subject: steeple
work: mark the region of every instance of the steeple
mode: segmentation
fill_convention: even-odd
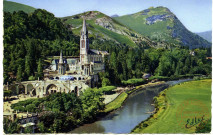
[[[62,50],[61,49],[60,56],[59,63],[62,64],[63,62]]]
[[[80,60],[81,64],[88,64],[88,57],[89,47],[89,43],[88,32],[86,26],[86,21],[84,17],[83,18],[83,23],[81,32],[80,43]]]
[[[58,65],[58,74],[64,75],[66,71],[65,64],[63,61],[62,51],[61,49],[60,56],[60,57]]]
[[[83,22],[81,34],[81,38],[88,38],[88,32],[86,26],[85,16],[84,18],[83,16]]]

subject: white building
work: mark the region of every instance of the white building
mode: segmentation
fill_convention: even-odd
[[[89,43],[88,32],[85,19],[83,19],[83,22],[80,39],[80,57],[78,58],[63,58],[62,53],[61,51],[60,55],[60,59],[54,59],[51,64],[50,69],[53,71],[58,71],[58,75],[71,74],[76,74],[84,76],[90,76],[91,78],[91,82],[92,84],[98,81],[98,72],[101,72],[105,70],[104,60],[105,56],[109,56],[109,53],[105,51],[100,51],[92,49],[89,48]]]

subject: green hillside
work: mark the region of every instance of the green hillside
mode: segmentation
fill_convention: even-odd
[[[18,11],[23,11],[27,13],[30,13],[34,11],[36,9],[34,8],[33,7],[18,3],[9,1],[3,1],[3,11],[9,12],[13,13],[11,12]]]
[[[89,35],[90,37],[102,39],[115,41],[115,42],[120,44],[125,45],[132,47],[142,46],[145,47],[149,46],[154,47],[162,47],[167,45],[167,43],[159,43],[151,41],[150,39],[143,35],[136,32],[137,31],[132,30],[108,16],[100,12],[96,11],[91,11],[80,14],[79,14],[72,16],[61,18],[63,22],[64,23],[72,30],[74,34],[79,35],[80,31],[82,27],[82,21],[83,15],[85,18],[87,23],[87,27],[89,31]]]
[[[154,8],[152,7],[150,8],[134,14],[117,17],[112,18],[114,19],[139,33],[147,36],[151,39],[157,41],[163,41],[168,42],[174,44],[180,44],[185,46],[189,46],[191,48],[202,47],[200,46],[208,47],[212,44],[202,38],[186,29],[185,27],[172,12],[168,9],[164,7],[158,7]]]

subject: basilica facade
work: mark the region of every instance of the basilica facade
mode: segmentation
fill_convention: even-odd
[[[61,51],[59,59],[54,59],[51,64],[49,69],[51,69],[51,71],[57,71],[57,76],[62,78],[69,75],[71,76],[80,75],[85,78],[89,78],[91,81],[91,85],[89,86],[94,86],[97,81],[98,83],[98,73],[103,71],[105,70],[105,66],[104,63],[105,57],[109,57],[109,53],[105,51],[101,51],[92,49],[89,48],[89,43],[88,32],[85,19],[83,19],[83,23],[81,32],[80,33],[80,56],[76,58],[72,58],[68,57],[63,58],[63,56],[62,51]]]

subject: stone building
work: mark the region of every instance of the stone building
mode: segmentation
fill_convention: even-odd
[[[104,58],[109,56],[109,53],[105,51],[100,51],[92,49],[89,48],[89,43],[88,32],[85,19],[83,19],[83,23],[82,28],[80,35],[80,56],[77,58],[63,58],[62,54],[62,50],[60,54],[60,59],[54,59],[51,64],[49,69],[52,71],[56,71],[58,72],[57,76],[62,75],[71,75],[76,74],[84,76],[90,76],[91,80],[91,86],[95,85],[95,84],[98,80],[98,73],[103,71],[105,70],[104,59]]]

